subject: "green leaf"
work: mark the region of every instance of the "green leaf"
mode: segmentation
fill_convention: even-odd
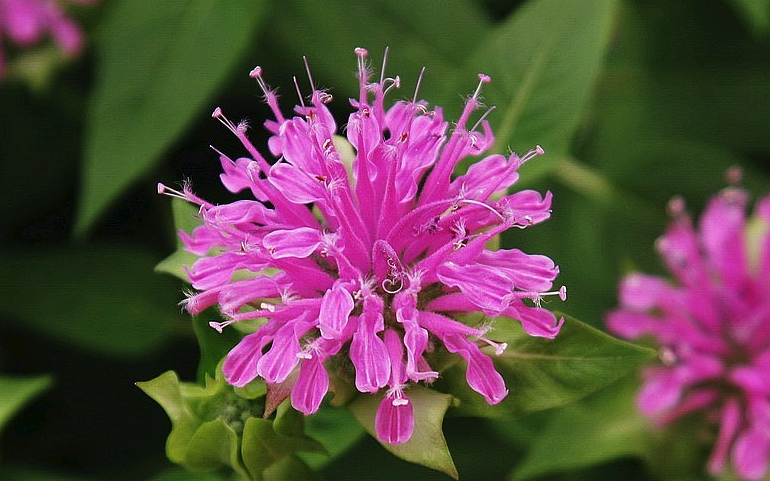
[[[729,0],[729,3],[733,4],[737,11],[755,34],[760,35],[766,35],[770,29],[770,0]]]
[[[183,266],[190,266],[200,257],[185,250],[182,242],[178,235],[175,234],[177,250],[155,266],[155,271],[172,275],[186,282],[189,282]],[[188,234],[191,234],[195,227],[199,226],[201,222],[198,217],[198,213],[199,209],[192,204],[181,200],[182,199],[173,198],[171,203],[174,226],[176,231],[182,230]]]
[[[437,470],[457,479],[458,473],[448,449],[442,429],[443,421],[446,412],[453,400],[452,396],[418,385],[411,385],[407,394],[413,406],[415,423],[412,437],[408,442],[397,445],[381,443],[384,448],[401,459]],[[370,435],[377,438],[374,424],[375,416],[382,397],[375,395],[361,395],[348,406],[357,419]]]
[[[523,481],[556,472],[564,472],[610,461],[617,458],[631,456],[642,457],[650,454],[653,435],[650,424],[637,410],[634,401],[639,383],[634,375],[578,402],[566,406],[551,416],[550,421],[529,444],[527,454],[512,474],[511,479],[515,481]],[[558,456],[554,456],[554,447],[558,445]],[[501,431],[508,427],[504,425],[497,428]]]
[[[318,475],[301,459],[293,455],[284,458],[264,471],[263,476],[264,481],[294,481],[298,480],[307,481],[316,481],[320,479]]]
[[[258,418],[250,418],[245,421],[241,452],[243,461],[253,479],[261,479],[262,473],[267,469],[298,451],[324,452],[324,447],[302,434],[285,435],[277,432],[277,428],[271,421]]]
[[[172,430],[167,440],[166,447],[166,453],[171,462],[184,463],[187,446],[201,423],[185,401],[182,392],[178,376],[174,371],[168,371],[152,380],[135,384],[159,404],[165,411],[172,423]]]
[[[247,47],[254,36],[266,2],[199,0],[161,2],[148,9],[145,2],[123,1],[114,3],[102,25],[102,29],[96,41],[99,72],[88,119],[81,195],[75,232],[82,237],[98,217],[126,188],[155,166],[165,152],[196,116],[202,116],[202,111]]]
[[[492,356],[497,369],[501,374],[511,392],[499,405],[491,406],[484,401],[483,397],[468,387],[465,377],[466,363],[459,363],[445,372],[436,386],[460,399],[460,404],[457,409],[458,414],[492,417],[509,417],[563,405],[578,399],[611,383],[649,359],[654,355],[654,351],[613,338],[572,318],[567,318],[558,336],[552,340],[532,337],[524,334],[519,325],[513,321],[498,318],[493,335],[494,339],[508,343],[508,348],[499,356]]]
[[[306,431],[309,436],[317,440],[325,447],[329,454],[323,455],[308,453],[301,453],[299,457],[314,469],[319,469],[343,454],[351,448],[361,439],[365,432],[361,424],[357,422],[348,409],[329,406],[324,406],[318,412],[306,418]]]
[[[525,151],[539,144],[548,152],[566,154],[598,75],[608,44],[616,6],[616,1],[600,0],[534,0],[526,3],[513,15],[489,34],[470,61],[471,66],[491,76],[493,81],[484,87],[483,94],[486,103],[498,107],[489,119],[496,128],[497,142],[494,150],[502,151],[509,147],[516,151]],[[539,159],[535,164],[545,163]]]
[[[23,378],[21,377],[10,377],[4,376],[0,378],[0,406],[0,430],[4,426],[15,413],[26,403],[51,386],[53,380],[48,376],[40,376]]]
[[[282,14],[275,17],[275,44],[290,51],[282,57],[289,57],[294,71],[302,69],[300,56],[306,55],[316,82],[333,87],[336,102],[345,102],[347,97],[358,95],[358,82],[352,73],[355,68],[354,47],[359,46],[369,49],[375,78],[379,77],[382,54],[386,46],[391,48],[385,76],[400,76],[402,84],[400,91],[391,94],[394,98],[411,97],[421,68],[426,66],[426,72],[420,87],[419,97],[444,108],[448,119],[458,115],[462,105],[459,94],[473,92],[476,72],[463,67],[464,60],[470,55],[490,23],[477,3],[464,0],[425,0],[407,4],[385,0],[307,2],[298,0],[284,2]],[[335,34],[329,35],[331,25]]]
[[[175,283],[153,274],[154,256],[140,249],[116,245],[83,245],[45,250],[3,250],[0,254],[0,265],[4,265],[0,289],[11,294],[0,301],[0,311],[21,325],[68,343],[102,354],[119,357],[133,357],[146,355],[160,347],[181,325],[181,318],[175,305],[179,297],[178,288]]]
[[[221,334],[212,328],[208,324],[210,320],[219,318],[219,314],[214,308],[210,308],[197,316],[193,316],[192,323],[201,353],[201,356],[198,368],[198,379],[202,382],[207,374],[212,377],[216,377],[220,363],[227,353],[238,343],[242,336],[242,333],[235,329],[224,329]]]

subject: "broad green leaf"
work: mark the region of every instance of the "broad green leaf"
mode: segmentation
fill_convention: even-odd
[[[494,150],[503,151],[510,147],[513,151],[523,152],[539,144],[548,152],[566,154],[595,83],[608,44],[617,2],[609,0],[534,0],[526,3],[507,20],[492,30],[478,48],[468,65],[491,76],[493,81],[482,90],[485,103],[496,106],[497,110],[489,117],[498,139]],[[534,164],[544,164],[548,161],[539,159]]]
[[[48,376],[26,377],[14,377],[2,376],[0,379],[0,430],[4,426],[15,413],[26,403],[51,386],[53,380]]]
[[[374,80],[379,78],[382,57],[385,47],[391,47],[385,76],[401,76],[402,89],[391,94],[393,100],[411,98],[421,67],[427,67],[418,95],[434,105],[441,105],[450,119],[458,114],[463,104],[458,95],[473,92],[476,72],[463,68],[464,59],[470,55],[489,25],[489,21],[477,3],[464,0],[427,0],[406,4],[385,0],[307,2],[299,0],[284,2],[282,14],[275,17],[276,45],[289,51],[290,64],[300,77],[303,70],[300,56],[307,56],[315,82],[332,88],[336,103],[345,104],[347,97],[358,95],[358,85],[355,76],[355,65],[354,47],[360,46],[369,49]],[[289,79],[274,79],[268,75],[274,85],[288,85]],[[334,34],[328,35],[331,27]]]
[[[200,257],[185,250],[183,244],[177,234],[176,239],[177,250],[155,266],[155,271],[172,275],[186,282],[189,282],[183,266],[190,266]],[[175,233],[181,230],[189,234],[201,223],[197,216],[199,209],[193,205],[180,199],[173,198],[171,204]]]
[[[617,458],[630,456],[643,457],[651,451],[653,435],[649,420],[643,418],[634,405],[635,394],[638,389],[638,381],[634,375],[578,402],[565,406],[552,416],[549,423],[529,443],[527,454],[512,474],[511,480],[519,481],[535,478],[554,472],[562,472],[607,462]],[[554,456],[554,449],[558,449],[558,456]],[[504,425],[497,428],[501,431],[505,429]]]
[[[414,431],[411,439],[405,443],[397,445],[382,443],[384,448],[401,459],[437,470],[457,479],[458,473],[448,449],[442,429],[443,420],[447,410],[452,402],[452,396],[440,393],[434,390],[418,385],[411,385],[407,394],[413,406],[414,414]],[[369,434],[376,438],[374,422],[376,413],[382,397],[375,395],[361,395],[348,406],[350,410]]]
[[[558,336],[552,340],[527,336],[514,321],[498,318],[493,335],[495,339],[508,343],[507,349],[499,356],[493,356],[496,368],[504,378],[510,391],[508,395],[499,405],[489,406],[481,395],[470,389],[465,378],[466,363],[459,363],[444,373],[436,386],[460,399],[457,412],[462,415],[473,415],[491,417],[509,417],[563,405],[578,399],[611,383],[651,358],[654,352],[611,337],[572,318],[568,318]]]
[[[182,324],[183,320],[175,306],[180,294],[174,282],[153,274],[154,256],[140,249],[116,245],[81,245],[44,250],[5,250],[0,253],[0,265],[4,266],[0,289],[11,294],[0,301],[0,311],[23,326],[68,343],[100,353],[120,357],[144,356],[160,347]]]
[[[770,1],[766,0],[728,0],[734,6],[754,33],[758,35],[766,35],[770,29]]]
[[[321,468],[336,458],[341,456],[360,440],[365,432],[361,424],[357,422],[348,409],[329,406],[324,406],[319,411],[306,418],[306,431],[309,436],[319,441],[328,451],[330,455],[323,455],[307,453],[302,453],[298,456],[315,469]]]
[[[88,120],[81,192],[76,229],[76,235],[84,235],[102,212],[130,185],[155,166],[163,154],[197,116],[202,116],[209,100],[220,86],[253,38],[267,2],[199,0],[155,2],[150,9],[145,2],[125,1],[112,3],[96,42],[96,50],[99,67]]]

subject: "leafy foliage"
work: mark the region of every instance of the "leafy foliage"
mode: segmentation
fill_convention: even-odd
[[[85,29],[90,47],[80,59],[64,59],[47,49],[7,53],[14,70],[0,85],[0,131],[1,225],[0,369],[9,376],[0,380],[3,461],[0,478],[41,480],[225,480],[221,465],[251,480],[312,479],[316,471],[343,480],[363,477],[351,464],[382,463],[366,474],[372,479],[497,479],[506,471],[514,479],[700,479],[712,434],[694,419],[662,431],[653,429],[633,408],[635,370],[651,353],[602,335],[602,314],[614,305],[618,275],[632,267],[659,270],[652,245],[665,226],[665,202],[680,193],[696,213],[707,197],[724,185],[723,172],[734,164],[744,168],[744,184],[758,196],[767,192],[770,175],[770,94],[769,5],[767,0],[520,0],[481,0],[274,2],[191,0],[152,3],[115,0],[69,9]],[[291,75],[302,73],[301,57],[306,54],[316,83],[330,87],[339,124],[356,89],[352,48],[361,45],[375,56],[389,46],[388,72],[401,74],[402,86],[396,97],[411,98],[421,66],[427,68],[418,94],[454,118],[480,71],[494,78],[483,92],[500,151],[543,145],[548,155],[523,166],[518,187],[554,191],[553,218],[537,228],[505,235],[500,246],[547,254],[558,262],[571,297],[563,309],[586,324],[570,318],[555,341],[526,338],[512,322],[498,320],[493,334],[511,345],[496,362],[512,392],[500,406],[490,407],[465,385],[465,365],[459,361],[429,390],[411,390],[432,438],[391,450],[396,455],[439,472],[381,457],[382,448],[366,436],[378,398],[337,393],[315,418],[301,419],[284,405],[270,418],[250,417],[236,430],[216,414],[231,398],[258,404],[264,395],[259,386],[237,392],[217,378],[217,365],[241,334],[231,329],[220,335],[207,326],[218,314],[208,311],[191,322],[177,308],[186,280],[182,266],[193,261],[172,236],[171,220],[188,231],[196,224],[195,208],[156,197],[154,183],[193,178],[200,189],[215,191],[217,160],[207,147],[236,142],[208,117],[215,105],[252,121],[255,144],[267,152],[259,125],[266,114],[244,72],[260,63],[267,80],[292,98]],[[173,426],[168,452],[176,462],[206,472],[192,472],[157,462],[167,426],[146,416],[158,407],[139,394],[129,402],[97,385],[36,404],[35,412],[18,409],[52,382],[85,386],[88,368],[136,373],[129,379],[145,379],[172,367],[200,384],[186,383],[170,372],[142,385],[167,410]],[[64,429],[59,406],[80,406],[84,397],[101,399],[105,406],[135,404],[107,424]],[[120,465],[110,464],[112,445],[130,429],[155,437],[156,446],[137,440]],[[478,445],[481,459],[493,451],[492,443],[503,459],[483,463],[462,451]],[[483,422],[460,424],[464,415],[489,417]],[[34,355],[14,358],[23,349],[36,349]]]

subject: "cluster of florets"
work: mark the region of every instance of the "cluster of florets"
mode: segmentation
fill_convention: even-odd
[[[491,404],[499,403],[509,393],[484,346],[499,355],[507,348],[486,336],[492,324],[473,326],[459,320],[458,315],[480,312],[489,317],[503,316],[518,320],[529,335],[553,338],[564,322],[539,305],[543,295],[553,294],[565,299],[565,288],[548,293],[559,270],[549,258],[512,249],[490,250],[487,243],[507,229],[529,227],[550,217],[551,195],[528,191],[507,194],[522,163],[543,152],[539,147],[523,156],[489,155],[471,166],[464,175],[453,178],[454,167],[465,157],[483,154],[495,140],[485,114],[469,129],[469,118],[480,106],[480,87],[491,79],[484,75],[450,133],[440,108],[430,109],[425,101],[401,101],[386,109],[385,96],[400,84],[399,78],[385,78],[384,69],[378,81],[371,83],[365,49],[357,49],[360,92],[346,126],[346,139],[335,135],[337,126],[326,106],[332,95],[313,86],[307,105],[301,94],[295,117],[285,118],[279,109],[276,94],[265,84],[259,66],[251,72],[276,118],[264,124],[272,135],[267,146],[278,161],[269,164],[246,137],[246,123],[232,124],[218,108],[213,114],[240,139],[250,156],[233,160],[220,153],[222,184],[233,193],[248,191],[256,199],[215,206],[195,196],[187,187],[181,193],[160,185],[159,190],[199,204],[201,225],[190,234],[180,233],[188,250],[202,257],[187,270],[195,292],[183,304],[193,314],[216,304],[227,321],[210,323],[216,330],[243,320],[259,319],[258,330],[245,336],[226,358],[222,367],[227,381],[240,387],[259,377],[269,384],[287,386],[293,407],[307,415],[316,411],[330,388],[329,369],[345,369],[360,393],[383,393],[375,424],[379,440],[393,444],[406,442],[413,432],[414,416],[407,389],[410,383],[430,383],[440,375],[428,362],[430,352],[441,349],[458,354],[467,362],[467,382]],[[326,362],[339,357],[349,362]]]
[[[755,220],[748,224],[745,213],[748,196],[741,188],[729,187],[713,198],[704,212],[696,231],[681,199],[674,199],[670,205],[674,220],[658,243],[658,250],[677,283],[653,276],[634,273],[625,278],[620,287],[620,309],[610,314],[607,321],[610,329],[617,334],[632,339],[650,335],[661,345],[663,365],[645,370],[645,383],[638,397],[638,405],[641,411],[665,424],[693,412],[704,412],[709,420],[718,426],[718,433],[709,463],[709,471],[716,475],[722,473],[730,458],[737,475],[746,480],[759,480],[767,474],[770,454],[770,279],[770,196],[758,203]]]
[[[9,38],[12,42],[22,47],[26,47],[40,42],[45,35],[50,34],[64,54],[73,55],[80,51],[83,41],[81,32],[77,25],[65,16],[56,2],[45,0],[0,0],[0,41],[4,35]],[[0,77],[2,76],[4,68],[3,52],[0,47]],[[70,0],[81,3],[91,3],[97,0]]]

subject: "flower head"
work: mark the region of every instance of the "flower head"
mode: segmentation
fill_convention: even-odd
[[[64,15],[57,2],[46,0],[0,0],[0,40],[3,35],[19,46],[26,47],[40,42],[46,34],[50,34],[63,52],[68,55],[76,55],[82,47],[83,40],[79,27]],[[0,48],[0,77],[3,72],[3,63],[2,51]],[[70,0],[79,3],[91,3],[96,0]]]
[[[674,199],[669,206],[674,218],[668,229],[658,242],[657,248],[666,266],[675,279],[673,283],[661,278],[637,273],[625,277],[620,287],[620,308],[609,315],[607,321],[610,331],[627,338],[652,337],[661,344],[663,365],[645,370],[645,383],[638,396],[638,407],[645,414],[656,417],[663,424],[693,412],[702,411],[718,426],[718,434],[708,466],[712,474],[720,474],[730,458],[735,471],[744,479],[756,480],[766,476],[770,454],[770,299],[768,292],[770,277],[770,239],[767,228],[770,222],[770,196],[758,203],[755,224],[746,220],[747,194],[737,187],[729,187],[711,199],[696,228],[687,214],[681,199]]]
[[[551,198],[530,190],[507,194],[522,163],[543,152],[539,147],[522,157],[491,155],[471,166],[465,174],[453,179],[453,169],[465,156],[482,154],[494,142],[491,129],[483,117],[469,128],[470,118],[480,106],[479,92],[489,78],[483,75],[451,132],[440,110],[416,98],[385,107],[385,96],[400,84],[399,78],[385,78],[384,69],[378,81],[371,82],[366,50],[356,48],[360,92],[346,126],[347,140],[336,135],[337,126],[326,106],[332,95],[313,86],[308,101],[301,97],[293,118],[285,118],[279,109],[276,94],[265,83],[259,66],[252,72],[276,118],[264,124],[272,135],[267,146],[278,160],[269,164],[246,137],[246,123],[234,124],[217,109],[213,115],[239,138],[250,156],[233,160],[220,153],[223,185],[233,193],[248,191],[254,198],[215,206],[195,196],[187,186],[179,193],[159,184],[159,190],[200,205],[201,225],[190,234],[180,233],[189,251],[203,256],[187,270],[192,286],[199,291],[184,302],[192,314],[217,304],[226,321],[212,324],[215,329],[250,318],[263,322],[228,354],[222,367],[227,381],[240,387],[259,377],[270,384],[291,384],[291,404],[306,415],[317,411],[330,386],[329,370],[343,371],[360,392],[383,395],[375,425],[381,441],[394,444],[408,441],[414,428],[414,413],[407,393],[410,383],[430,383],[440,375],[429,365],[429,353],[443,348],[467,361],[467,382],[491,404],[499,403],[509,392],[483,346],[491,346],[498,355],[506,346],[487,338],[488,327],[471,326],[457,319],[458,314],[479,312],[518,319],[530,335],[553,338],[563,322],[538,304],[543,295],[557,294],[563,299],[566,291],[548,292],[559,270],[549,258],[516,250],[488,250],[487,242],[507,229],[528,227],[549,218]]]

